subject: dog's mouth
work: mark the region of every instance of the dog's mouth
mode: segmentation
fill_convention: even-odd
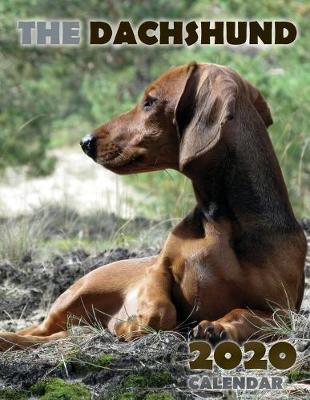
[[[143,167],[143,162],[145,151],[145,149],[136,148],[128,150],[125,150],[120,153],[109,158],[102,156],[97,157],[96,162],[104,167],[113,171],[118,171],[120,170],[141,167]]]

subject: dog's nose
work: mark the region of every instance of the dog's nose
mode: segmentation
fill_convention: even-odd
[[[96,140],[95,136],[91,134],[88,134],[84,136],[80,142],[82,149],[88,156],[94,159],[96,158]]]

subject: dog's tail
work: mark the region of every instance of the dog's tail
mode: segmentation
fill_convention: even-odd
[[[7,332],[0,332],[0,351],[13,350],[22,350],[34,346],[56,340],[64,338],[68,336],[68,331],[62,331],[46,336],[21,335],[17,333]]]

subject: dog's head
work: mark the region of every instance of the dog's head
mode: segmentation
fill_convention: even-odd
[[[268,127],[272,122],[270,111],[264,99],[258,90],[248,82],[244,80],[236,73],[225,67],[213,64],[194,64],[173,68],[164,74],[150,85],[146,89],[142,99],[133,110],[119,116],[104,124],[82,139],[81,144],[84,151],[98,163],[118,174],[125,174],[158,170],[169,168],[183,170],[194,161],[204,156],[231,132],[237,129],[242,130],[242,118],[252,118],[253,124]]]

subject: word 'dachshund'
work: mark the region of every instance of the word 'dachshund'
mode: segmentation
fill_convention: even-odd
[[[120,45],[181,45],[185,46],[200,45],[219,45],[223,44],[232,45],[240,45],[244,44],[255,45],[263,45],[278,44],[285,45],[293,43],[297,36],[297,28],[292,22],[286,21],[186,21],[144,21],[137,25],[133,26],[130,21],[121,21],[117,24],[112,24],[106,21],[89,21],[88,44],[93,45]],[[79,45],[81,41],[81,21],[63,21],[59,20],[49,21],[18,21],[17,27],[20,31],[20,45]]]

